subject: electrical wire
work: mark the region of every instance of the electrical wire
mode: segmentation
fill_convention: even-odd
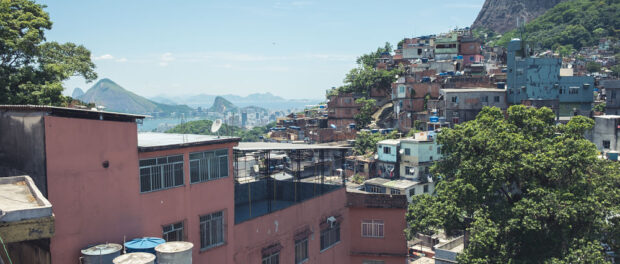
[[[13,264],[11,259],[8,253],[8,251],[4,242],[2,239],[1,235],[0,237],[0,242],[1,242],[5,252],[8,260],[9,262],[9,264]]]

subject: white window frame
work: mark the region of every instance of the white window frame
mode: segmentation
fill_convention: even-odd
[[[162,226],[163,233],[162,238],[167,241],[165,242],[176,241],[183,241],[184,239],[184,222],[182,221],[179,222],[167,225]],[[170,240],[169,238],[170,234],[175,234],[177,239],[175,240]]]
[[[263,255],[261,264],[279,264],[279,259],[280,251],[273,253],[269,255],[264,256]]]
[[[199,183],[228,177],[229,173],[229,162],[228,149],[218,149],[216,150],[206,151],[190,153],[189,156],[190,180],[190,184]]]
[[[384,221],[375,219],[370,220],[364,219],[363,221],[362,219],[361,230],[361,236],[367,238],[384,238],[385,233],[384,230]]]
[[[200,242],[201,250],[204,250],[216,247],[224,244],[226,240],[225,237],[225,222],[224,211],[216,212],[200,216],[199,218],[200,228]]]
[[[337,221],[329,227],[325,229],[321,230],[320,239],[320,248],[321,252],[326,250],[330,248],[339,243],[341,238],[340,229],[340,225]]]
[[[309,257],[308,252],[308,239],[306,236],[306,238],[299,240],[295,242],[295,262],[296,264],[300,264],[305,262],[308,261]]]
[[[184,157],[183,153],[178,155],[174,155],[141,159],[139,162],[140,193],[146,193],[168,189],[178,187],[184,185]],[[148,189],[144,189],[148,181]]]

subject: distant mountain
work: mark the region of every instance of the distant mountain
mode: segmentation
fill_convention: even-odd
[[[213,105],[209,108],[206,110],[209,112],[217,112],[221,113],[230,112],[236,112],[239,108],[229,101],[224,98],[220,96],[217,96],[214,101]]]
[[[171,112],[186,113],[192,111],[192,109],[185,105],[169,105],[155,102],[135,94],[125,89],[111,80],[106,78],[99,81],[84,94],[85,95],[80,96],[80,100],[87,102],[105,106],[106,110],[119,112],[139,114],[143,114],[159,112],[164,113],[173,113]]]
[[[73,92],[72,93],[71,97],[75,99],[79,99],[83,94],[84,96],[84,91],[80,88],[74,88]]]
[[[319,99],[285,99],[279,96],[276,96],[270,93],[256,93],[246,96],[230,95],[219,95],[222,97],[239,107],[256,106],[272,110],[302,109],[307,105],[312,105],[317,104],[322,101]],[[207,108],[211,106],[217,96],[217,95],[200,94],[196,95],[167,96],[161,95],[150,99],[157,101],[166,98],[177,103],[186,104],[193,107],[200,107]]]
[[[159,95],[161,96],[150,97],[149,99],[155,102],[164,104],[173,105],[177,105],[177,103],[169,98]]]
[[[568,0],[486,0],[475,21],[472,26],[473,29],[481,28],[490,29],[499,33],[504,33],[516,28],[517,19],[519,19],[521,24],[532,20],[543,14],[548,10],[552,8],[559,3]]]

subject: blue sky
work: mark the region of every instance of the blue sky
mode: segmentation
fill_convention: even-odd
[[[470,26],[485,0],[398,1],[188,1],[135,0],[47,0],[39,2],[48,6],[46,10],[54,23],[52,30],[46,33],[47,40],[82,44],[91,50],[99,77],[112,79],[127,89],[147,97],[162,94],[174,95],[207,94],[245,94],[268,92],[287,98],[324,98],[325,90],[341,84],[346,73],[355,66],[355,57],[373,50],[388,41],[394,45],[404,37],[446,32],[455,27]],[[70,94],[75,86],[85,90],[94,84],[75,78],[66,82],[66,94]]]

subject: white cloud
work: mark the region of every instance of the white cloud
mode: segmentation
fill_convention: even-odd
[[[115,61],[119,62],[127,62],[127,58],[123,57],[124,58],[120,58]]]
[[[110,60],[114,59],[114,55],[113,57],[111,54],[103,54],[105,55],[97,56],[96,56],[91,59],[96,60]]]
[[[165,53],[160,56],[160,58],[159,65],[163,67],[167,66],[169,63],[175,60],[175,58],[172,53],[168,52]]]

